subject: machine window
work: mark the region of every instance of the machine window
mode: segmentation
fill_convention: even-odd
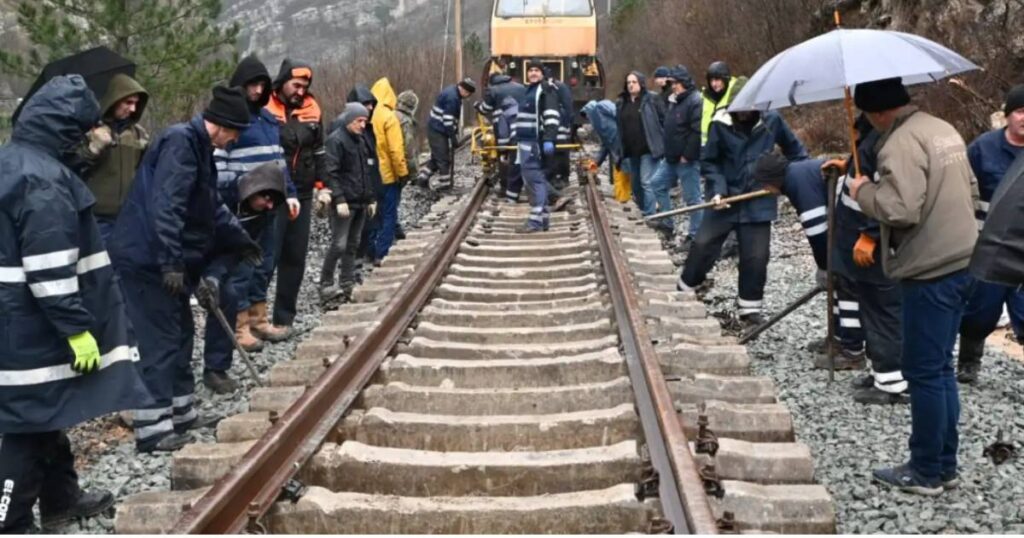
[[[497,0],[495,15],[499,17],[531,17],[544,16],[548,17],[577,16],[590,16],[594,13],[590,0]]]

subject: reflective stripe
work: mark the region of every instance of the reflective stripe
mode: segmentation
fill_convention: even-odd
[[[22,257],[22,266],[26,272],[40,271],[62,267],[75,263],[79,257],[79,248],[73,248],[66,250],[37,255],[28,256]]]
[[[855,318],[839,317],[839,326],[845,328],[861,328],[861,324],[859,318]]]
[[[137,422],[140,421],[150,422],[154,421],[158,421],[165,417],[169,418],[172,414],[172,408],[166,407],[167,408],[145,409],[139,409],[133,410],[133,420]]]
[[[198,415],[193,407],[188,412],[182,415],[174,415],[172,419],[173,424],[177,425],[192,421],[196,419]]]
[[[560,112],[551,110],[547,110],[543,112],[543,116],[546,117],[553,117],[557,118],[560,117]]]
[[[691,292],[695,289],[687,285],[683,280],[681,274],[677,281],[676,286],[678,291],[685,292]]]
[[[34,283],[29,284],[30,291],[37,298],[44,298],[75,293],[79,291],[78,277],[74,276],[65,279],[53,280]]]
[[[892,394],[900,394],[907,391],[909,387],[907,382],[903,381],[890,384],[881,384],[876,381],[874,385],[875,388],[884,392]]]
[[[827,212],[827,208],[825,206],[822,206],[812,209],[800,214],[799,219],[800,217],[801,222],[806,222],[815,218],[825,216]]]
[[[741,298],[738,298],[737,301],[738,306],[742,307],[753,308],[759,308],[763,305],[763,300],[745,300]]]
[[[284,168],[285,164],[281,159],[276,159],[272,160],[266,161],[242,162],[227,162],[222,168],[218,163],[218,171],[246,172],[268,163],[277,163]]]
[[[905,381],[900,370],[891,372],[885,373],[873,372],[873,375],[876,382],[881,383],[890,383],[894,382]]]
[[[805,229],[805,234],[810,237],[816,236],[821,234],[827,231],[829,223],[825,222]]]
[[[173,431],[173,424],[172,419],[168,418],[155,424],[141,427],[136,427],[134,430],[135,436],[137,441],[148,439],[164,433]]]
[[[216,157],[225,157],[228,159],[237,159],[262,155],[267,154],[274,154],[285,153],[281,145],[267,145],[265,146],[256,146],[234,150],[226,153],[221,150],[217,150],[221,153],[214,152]]]
[[[521,112],[518,114],[518,118],[523,119],[536,119],[537,117],[536,113]]]
[[[111,265],[111,261],[107,252],[102,250],[101,252],[87,256],[79,260],[76,267],[76,271],[80,275]]]
[[[172,406],[176,408],[185,406],[190,404],[194,402],[194,394],[190,394],[188,395],[178,396],[172,398]]]
[[[848,207],[853,210],[861,213],[863,212],[861,206],[844,191],[841,196],[841,202]]]
[[[839,308],[843,310],[850,311],[859,311],[859,303],[855,301],[844,301],[840,300],[838,303]]]
[[[551,125],[556,126],[560,125],[560,121],[556,119],[547,119],[544,121],[544,125]]]
[[[0,283],[22,283],[26,282],[26,277],[24,269],[21,267],[0,267]]]
[[[978,204],[978,208],[979,210],[987,213],[989,210],[990,206],[990,202],[983,201],[979,201]]]
[[[77,377],[82,375],[73,371],[70,364],[59,365],[27,370],[0,370],[0,386],[26,386],[58,381]],[[99,371],[119,362],[128,361],[137,362],[140,358],[136,347],[120,346],[101,356]]]

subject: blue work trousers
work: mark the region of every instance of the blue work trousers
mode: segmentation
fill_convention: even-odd
[[[384,185],[380,190],[377,210],[378,214],[376,219],[378,223],[373,240],[373,255],[375,259],[382,259],[387,256],[395,240],[395,233],[398,223],[401,189],[398,183]]]
[[[520,152],[521,157],[520,166],[523,179],[531,192],[531,211],[527,221],[527,226],[534,230],[546,230],[549,226],[549,215],[547,206],[548,192],[548,184],[545,167],[540,156],[540,146],[533,142],[531,149],[527,151],[521,147]]]
[[[645,217],[656,212],[656,199],[652,181],[658,162],[649,153],[638,157],[626,157],[622,162],[622,168],[630,175],[634,201]]]
[[[1015,335],[1024,337],[1024,294],[1016,289],[998,284],[976,281],[973,290],[964,312],[960,328],[960,335],[975,340],[984,340],[995,330],[1005,304],[1009,313],[1012,328]]]
[[[955,472],[957,468],[959,402],[957,382],[953,366],[953,349],[963,313],[974,281],[964,269],[937,279],[922,281],[905,280],[900,283],[903,300],[903,375],[910,387],[912,431],[909,443],[911,468],[927,479],[933,480]]]
[[[687,162],[670,163],[663,159],[658,165],[651,180],[658,212],[668,211],[673,209],[670,191],[678,183],[681,189],[684,200],[687,206],[700,204],[704,201],[701,187],[699,163]],[[695,238],[703,217],[703,211],[696,211],[688,215],[689,221],[687,235],[691,238]],[[659,221],[659,226],[674,230],[674,220],[670,218]]]
[[[194,322],[187,292],[173,297],[162,287],[162,278],[159,273],[142,270],[119,271],[127,309],[135,329],[140,357],[137,368],[155,402],[152,406],[134,411],[134,424],[137,447],[142,450],[151,447],[175,430],[184,431],[198,416],[193,408],[195,384],[191,366],[194,341]]]

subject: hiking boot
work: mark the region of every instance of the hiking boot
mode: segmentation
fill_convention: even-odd
[[[291,335],[288,327],[279,327],[274,325],[269,321],[267,304],[265,301],[252,304],[249,310],[249,319],[250,329],[253,336],[262,340],[275,343],[287,340]]]
[[[145,449],[137,450],[142,453],[163,452],[173,452],[178,450],[190,443],[194,442],[195,437],[188,433],[179,433],[175,432],[167,435],[162,438],[154,445]]]
[[[845,370],[859,370],[865,368],[866,364],[865,354],[863,350],[857,351],[852,351],[843,349],[839,349],[838,353],[833,353],[834,359],[834,364],[833,366],[836,371]],[[829,360],[827,354],[822,354],[815,359],[814,366],[819,369],[829,369]]]
[[[51,529],[78,519],[92,517],[105,512],[114,506],[115,499],[111,492],[104,490],[91,490],[82,492],[74,504],[62,510],[52,513],[46,513],[41,510],[41,524],[44,529]]]
[[[909,396],[908,392],[894,393],[887,392],[879,389],[873,385],[866,388],[861,388],[855,391],[853,396],[853,400],[858,403],[866,405],[909,404]]]
[[[904,492],[927,496],[939,496],[943,491],[942,481],[938,480],[928,480],[910,468],[909,463],[890,468],[876,469],[871,475],[875,482],[888,486],[895,487]]]
[[[235,392],[239,387],[238,382],[232,379],[227,372],[214,370],[204,370],[202,380],[204,385],[216,394],[229,394]]]
[[[967,384],[973,384],[977,382],[981,367],[981,362],[984,351],[984,339],[978,340],[961,335],[960,339],[958,360],[957,365],[957,379],[960,383]]]
[[[260,351],[264,348],[262,341],[253,336],[250,330],[249,310],[238,311],[236,319],[235,337],[240,347],[247,352],[252,353]]]

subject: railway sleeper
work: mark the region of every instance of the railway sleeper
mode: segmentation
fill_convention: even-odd
[[[516,345],[520,342],[530,342],[530,345],[586,342],[600,339],[612,332],[612,324],[610,319],[604,318],[592,322],[572,324],[552,324],[540,326],[519,326],[515,325],[498,328],[480,328],[472,326],[441,325],[426,321],[420,321],[415,330],[415,337],[419,337],[452,343],[491,345],[501,344]]]
[[[476,360],[470,361],[456,359],[426,358],[405,354],[401,354],[385,362],[377,376],[380,383],[401,382],[418,386],[440,386],[468,388],[519,387],[545,387],[606,382],[627,374],[626,365],[615,346],[595,351],[576,355],[533,359],[526,361],[517,358]]]
[[[612,313],[610,309],[598,303],[590,303],[572,307],[567,307],[556,309],[519,312],[506,312],[494,311],[487,305],[466,304],[466,310],[455,310],[441,309],[429,304],[418,316],[420,323],[427,322],[439,325],[469,326],[484,328],[498,328],[539,326],[550,323],[553,318],[569,324],[582,324],[611,319]]]

